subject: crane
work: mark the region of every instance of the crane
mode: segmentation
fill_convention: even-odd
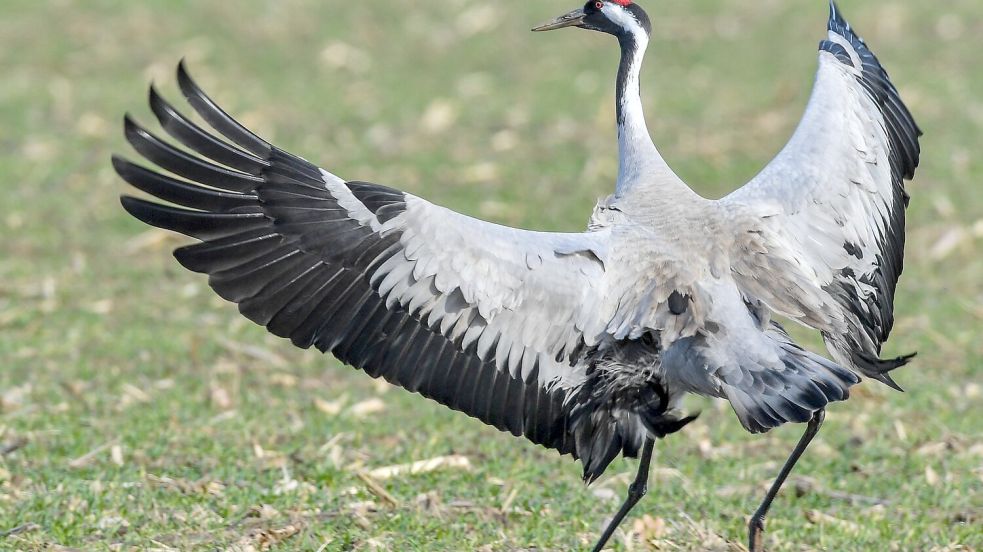
[[[149,103],[163,130],[185,148],[178,147],[125,116],[125,137],[138,153],[165,173],[113,156],[114,168],[127,183],[169,205],[123,195],[122,206],[140,221],[198,239],[174,252],[178,262],[191,271],[207,274],[209,285],[250,319],[301,348],[315,347],[358,369],[510,433],[582,461],[584,482],[594,482],[618,455],[641,458],[624,502],[594,547],[599,552],[645,492],[655,441],[681,430],[696,417],[680,411],[683,396],[694,394],[727,400],[746,431],[758,434],[792,421],[808,426],[747,526],[750,550],[763,550],[764,519],[781,486],[822,425],[828,403],[845,400],[862,375],[901,390],[890,374],[914,355],[882,360],[879,352],[893,325],[893,300],[903,261],[906,187],[920,159],[919,129],[876,57],[831,2],[827,38],[820,43],[818,74],[804,117],[786,147],[749,183],[718,201],[700,197],[672,171],[651,140],[643,114],[639,76],[652,28],[647,12],[630,0],[593,0],[533,31],[576,27],[614,35],[622,48],[616,88],[619,171],[614,193],[597,204],[584,233],[533,232],[480,221],[387,186],[343,178],[268,143],[233,119],[192,80],[182,60],[176,77],[184,97],[210,130],[173,108],[151,85]],[[799,347],[773,316],[780,316],[821,332],[831,360]]]

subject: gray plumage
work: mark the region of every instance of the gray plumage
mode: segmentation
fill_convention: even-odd
[[[139,220],[202,240],[175,253],[186,268],[209,275],[209,284],[252,320],[301,347],[317,347],[351,365],[517,435],[582,459],[586,480],[595,480],[618,454],[636,455],[645,440],[676,432],[692,419],[677,411],[686,392],[728,400],[746,430],[759,433],[789,422],[807,422],[830,402],[846,399],[861,374],[895,385],[888,372],[908,359],[879,360],[880,347],[891,330],[893,297],[902,262],[906,195],[903,185],[918,164],[918,129],[880,64],[834,8],[831,13],[828,39],[821,43],[816,86],[800,127],[782,153],[749,184],[720,200],[703,199],[681,181],[660,156],[647,131],[639,97],[639,76],[651,24],[639,7],[592,2],[571,15],[583,26],[617,35],[623,47],[618,89],[620,168],[615,194],[599,202],[584,233],[530,232],[476,220],[390,187],[345,180],[271,145],[239,125],[200,90],[181,65],[178,81],[191,106],[218,134],[197,127],[152,90],[150,103],[164,130],[194,153],[173,147],[127,118],[126,138],[145,158],[182,179],[162,175],[115,157],[115,168],[128,183],[177,207],[124,197],[123,206]],[[774,313],[821,331],[833,360],[802,350],[770,316]],[[573,25],[569,16],[542,29]]]

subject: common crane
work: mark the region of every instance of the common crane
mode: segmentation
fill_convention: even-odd
[[[368,373],[533,442],[580,459],[585,482],[595,481],[618,454],[641,459],[627,498],[594,547],[599,551],[645,492],[655,439],[677,432],[695,418],[679,412],[680,400],[688,393],[726,399],[747,431],[760,434],[787,422],[807,423],[807,429],[748,525],[750,550],[761,551],[764,519],[783,482],[821,426],[828,403],[845,400],[862,374],[900,390],[889,374],[912,357],[880,360],[880,348],[892,329],[894,292],[903,264],[905,185],[919,163],[919,130],[880,63],[831,2],[827,38],[820,43],[818,76],[803,120],[784,150],[753,181],[720,200],[703,199],[680,180],[659,154],[647,131],[639,91],[639,74],[651,31],[650,17],[632,0],[597,0],[537,28],[537,32],[573,26],[614,35],[622,46],[616,98],[620,166],[615,193],[597,204],[585,233],[551,233],[520,230],[476,220],[387,186],[343,179],[263,140],[230,117],[193,82],[182,61],[177,82],[191,106],[215,132],[201,128],[170,105],[151,86],[149,103],[165,132],[197,155],[169,144],[126,116],[125,137],[144,158],[176,176],[168,176],[114,156],[116,172],[131,185],[175,207],[124,196],[121,203],[130,214],[150,225],[183,233],[201,242],[175,250],[176,259],[189,270],[208,274],[211,287],[250,319],[303,348],[314,347]],[[796,345],[772,315],[778,314],[821,332],[833,361]]]

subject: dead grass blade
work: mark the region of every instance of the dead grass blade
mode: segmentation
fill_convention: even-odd
[[[420,474],[427,473],[443,469],[456,469],[471,470],[471,465],[470,461],[466,456],[458,455],[451,455],[432,458],[427,460],[423,460],[407,464],[394,465],[374,469],[366,473],[375,480],[384,480],[399,476]]]
[[[35,531],[41,528],[38,524],[32,523],[29,522],[5,531],[0,532],[0,540],[8,537],[25,533]]]
[[[118,444],[118,440],[114,439],[114,440],[99,446],[91,450],[87,453],[70,461],[67,466],[73,469],[80,469],[86,467],[99,455],[107,450],[111,449],[114,445]]]
[[[360,471],[355,474],[366,486],[371,493],[388,504],[392,507],[398,507],[399,501],[387,491],[371,476],[363,471]]]
[[[273,368],[280,369],[286,369],[289,365],[286,359],[278,354],[259,346],[242,343],[230,340],[222,340],[218,343],[229,352],[252,358]]]
[[[861,530],[861,526],[851,521],[840,519],[820,511],[816,510],[811,510],[805,513],[806,519],[811,523],[818,525],[826,524],[838,526],[852,533],[859,533]]]

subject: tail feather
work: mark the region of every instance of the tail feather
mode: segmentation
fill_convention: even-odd
[[[764,334],[766,342],[758,345],[769,346],[771,350],[748,346],[747,341],[683,339],[667,351],[668,361],[687,375],[706,373],[705,367],[709,365],[716,387],[710,394],[728,399],[743,426],[752,433],[762,433],[786,423],[803,423],[811,419],[815,412],[826,407],[828,403],[845,400],[849,397],[849,388],[860,381],[858,376],[848,369],[798,346],[778,323],[772,322]],[[716,365],[712,362],[720,357],[737,359],[736,363]]]

